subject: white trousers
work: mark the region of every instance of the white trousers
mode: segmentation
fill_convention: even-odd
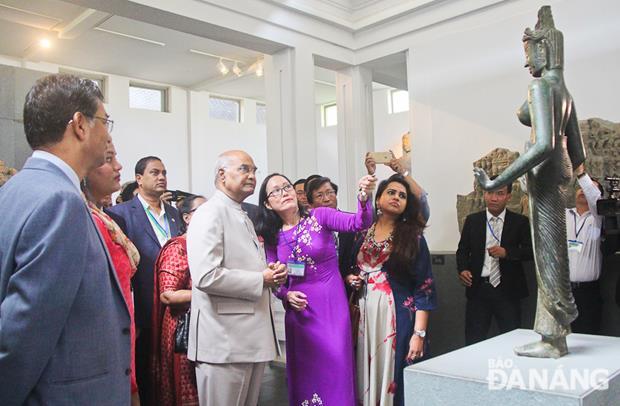
[[[266,362],[254,363],[240,363],[218,364],[196,362],[196,375],[199,399],[200,406],[256,406],[258,402]]]

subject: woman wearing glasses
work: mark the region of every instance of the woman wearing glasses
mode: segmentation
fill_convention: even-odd
[[[185,315],[189,308],[191,300],[191,280],[187,256],[186,235],[187,228],[196,209],[207,200],[202,196],[192,195],[185,198],[178,208],[182,223],[180,236],[170,239],[162,248],[155,265],[153,320],[152,330],[153,334],[153,379],[155,391],[155,398],[158,406],[198,405],[198,399],[194,367],[187,358],[186,353],[175,352],[175,332],[179,318]]]
[[[419,360],[425,355],[426,331],[430,311],[436,307],[436,296],[434,279],[431,270],[430,254],[422,233],[426,222],[420,214],[420,202],[412,193],[409,182],[401,175],[396,174],[379,184],[375,201],[377,220],[356,244],[353,250],[358,276],[347,278],[353,289],[360,289],[365,282],[359,303],[361,315],[357,343],[357,387],[360,403],[366,406],[403,406],[403,370],[406,365]]]
[[[264,238],[268,262],[286,263],[288,268],[288,281],[275,293],[283,302],[286,311],[285,322],[289,401],[291,405],[313,404],[355,406],[354,367],[350,320],[344,286],[338,268],[338,257],[332,232],[348,232],[366,229],[372,222],[372,207],[369,197],[375,185],[375,176],[364,176],[359,182],[359,197],[357,213],[343,213],[331,208],[321,207],[306,212],[299,203],[294,189],[288,178],[279,174],[272,174],[265,179],[260,188],[259,197],[260,214],[257,224],[257,234]]]

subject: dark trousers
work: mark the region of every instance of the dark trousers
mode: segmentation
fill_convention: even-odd
[[[152,329],[140,329],[140,333],[136,340],[135,359],[136,377],[140,398],[141,406],[149,406],[154,405],[151,366],[151,343]]]
[[[486,281],[482,281],[474,297],[467,300],[466,309],[465,331],[466,345],[470,345],[487,339],[493,317],[497,324],[500,333],[504,333],[519,328],[521,324],[521,313],[520,300],[508,297],[501,291],[496,288]]]
[[[572,291],[579,314],[577,319],[571,325],[572,332],[586,334],[600,334],[602,314],[602,307],[603,303],[600,291],[599,281],[597,281],[582,283],[571,283],[572,287]]]

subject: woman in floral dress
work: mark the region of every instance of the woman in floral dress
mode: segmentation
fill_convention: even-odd
[[[176,353],[174,349],[175,334],[178,318],[188,310],[191,302],[191,281],[187,256],[186,237],[185,233],[190,222],[193,212],[206,201],[204,197],[195,195],[185,198],[179,209],[179,213],[183,221],[181,230],[183,234],[168,241],[162,248],[155,265],[153,320],[153,378],[155,393],[155,404],[159,406],[198,406],[198,399],[194,367],[187,358],[186,353]]]
[[[362,289],[360,296],[360,309],[361,313],[357,344],[357,383],[359,404],[366,406],[400,406],[404,405],[403,386],[403,370],[405,366],[421,359],[426,353],[426,330],[430,311],[436,308],[436,295],[428,248],[423,235],[424,221],[420,215],[420,203],[412,193],[406,180],[400,175],[394,175],[379,184],[376,199],[377,219],[354,249],[359,275],[355,277],[347,276],[347,281],[356,289]]]
[[[339,271],[334,232],[350,232],[365,229],[372,223],[372,207],[369,196],[374,188],[375,177],[366,175],[359,183],[360,192],[357,213],[344,213],[332,208],[320,207],[306,213],[300,206],[291,182],[281,174],[272,174],[265,179],[258,194],[260,211],[256,233],[264,238],[268,262],[286,263],[288,268],[288,281],[275,293],[283,302],[286,311],[285,318],[287,377],[290,406],[355,406],[354,356],[351,335],[350,320],[343,281]]]

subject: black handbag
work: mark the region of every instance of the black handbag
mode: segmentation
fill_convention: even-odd
[[[187,353],[188,349],[189,328],[190,318],[190,312],[188,311],[177,317],[177,323],[175,331],[175,338],[174,349],[175,353]]]

